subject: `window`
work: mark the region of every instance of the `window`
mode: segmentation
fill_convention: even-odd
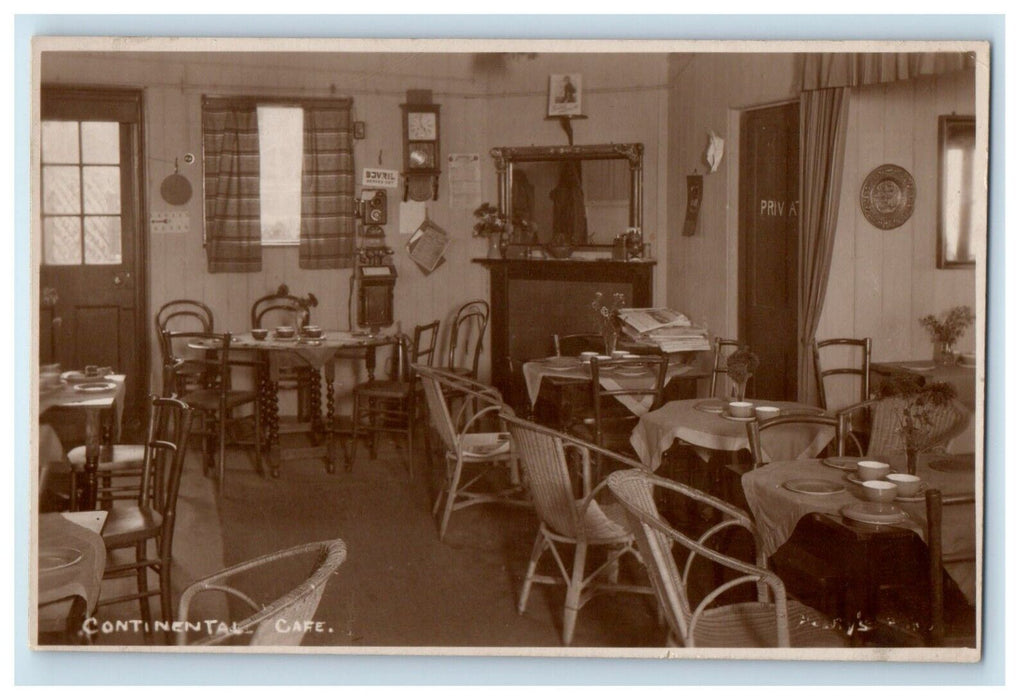
[[[265,106],[257,106],[260,171],[260,228],[262,245],[298,245],[300,236],[301,186],[303,159],[303,109],[299,107]]]
[[[98,121],[67,121],[45,120],[41,124],[41,151],[43,263],[47,265],[116,265],[122,262],[122,227],[120,126],[118,122]]]

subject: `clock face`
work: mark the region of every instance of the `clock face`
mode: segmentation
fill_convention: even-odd
[[[408,140],[435,140],[437,137],[436,113],[432,112],[411,112],[407,115],[408,133]]]

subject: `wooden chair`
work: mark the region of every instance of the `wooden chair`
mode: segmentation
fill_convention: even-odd
[[[858,387],[859,391],[857,402],[867,401],[870,397],[870,370],[872,339],[868,337],[859,339],[855,338],[837,338],[815,341],[813,345],[813,359],[820,406],[826,409],[832,408],[828,403],[826,384],[825,380],[830,377],[856,377],[859,381]],[[823,352],[826,348],[835,358],[846,348],[857,348],[857,360],[854,364],[836,366],[828,369],[824,369]],[[842,402],[835,402],[833,409],[853,403],[850,399]]]
[[[272,333],[277,325],[296,327],[298,333],[300,327],[311,324],[311,309],[317,307],[319,302],[316,296],[310,293],[303,297],[292,294],[287,285],[281,284],[275,291],[260,298],[251,305],[251,328],[268,328]],[[300,359],[296,359],[294,364],[280,366],[277,378],[275,378],[277,391],[296,392],[297,416],[301,421],[308,418],[311,394],[320,396],[320,387],[312,387],[311,384],[320,381],[320,373],[312,370],[309,365]]]
[[[728,369],[725,363],[728,356],[733,352],[741,347],[741,342],[737,340],[727,339],[716,337],[714,341],[714,354],[708,396],[710,398],[716,398],[717,383],[718,377],[728,375]],[[724,351],[731,348],[731,352]]]
[[[477,380],[479,361],[490,316],[490,307],[485,300],[476,300],[464,304],[459,308],[449,329],[448,348],[446,367],[451,373],[462,375]]]
[[[155,324],[162,360],[162,366],[169,366],[172,357],[184,354],[169,346],[164,331],[171,330],[195,330],[209,333],[214,331],[214,316],[210,308],[202,302],[188,299],[176,299],[162,305],[155,316]],[[170,376],[163,379],[170,380],[171,384],[162,387],[162,396],[182,395],[190,388],[196,388],[202,381],[202,366],[196,366],[187,361],[176,366]]]
[[[586,351],[597,352],[601,354],[605,352],[605,343],[601,334],[568,334],[564,335],[554,334],[553,338],[554,344],[554,351],[557,356],[575,357]]]
[[[133,485],[134,497],[131,501],[117,501],[110,505],[102,536],[108,555],[108,563],[104,572],[104,579],[122,578],[134,571],[136,576],[136,592],[101,598],[98,605],[103,606],[138,599],[143,620],[150,621],[149,597],[160,596],[161,620],[170,620],[172,612],[171,592],[172,542],[174,533],[177,501],[189,430],[193,412],[187,404],[176,399],[150,396],[151,410],[143,465]],[[135,549],[134,561],[118,564],[111,553],[128,548]],[[150,588],[147,573],[154,569],[158,575],[158,587]],[[129,487],[120,483],[116,489],[123,498]],[[155,542],[157,556],[150,556],[148,547],[151,541]]]
[[[563,608],[562,644],[571,644],[579,611],[593,596],[602,593],[654,594],[648,585],[620,581],[619,567],[622,556],[629,555],[641,562],[632,533],[624,526],[623,515],[615,504],[603,503],[598,499],[605,488],[604,482],[593,486],[593,468],[600,456],[622,468],[640,466],[636,462],[573,437],[506,414],[505,419],[520,457],[523,477],[540,523],[518,602],[518,613],[524,613],[533,584],[562,585],[566,587]],[[538,566],[545,553],[550,553],[560,573],[558,577],[538,573]],[[606,556],[587,573],[590,549],[606,550]]]
[[[192,362],[203,364],[205,381],[203,386],[178,397],[201,415],[205,471],[209,471],[216,445],[217,454],[216,471],[219,493],[223,492],[225,476],[225,452],[229,422],[233,422],[235,410],[247,405],[253,405],[253,443],[258,471],[263,475],[262,409],[257,388],[258,377],[254,376],[252,389],[232,389],[232,367],[242,367],[254,370],[254,375],[258,375],[262,363],[257,360],[244,360],[230,357],[231,334],[204,333],[184,331],[164,331],[170,346],[174,346],[175,341],[184,341],[186,345],[201,346],[206,353],[202,359],[193,359]],[[180,359],[172,357],[173,367]]]
[[[521,503],[517,452],[513,449],[507,433],[499,431],[481,430],[486,420],[496,417],[504,405],[498,390],[445,370],[416,364],[413,368],[422,382],[431,425],[441,441],[445,456],[446,472],[432,511],[439,517],[439,539],[444,539],[452,512],[486,502],[508,502]],[[487,485],[487,475],[499,468],[509,473],[509,485],[498,487]]]
[[[834,452],[838,457],[843,454],[846,421],[836,416],[803,414],[782,415],[766,420],[754,420],[746,424],[753,469],[758,468],[771,461],[793,460],[799,458],[799,454],[765,454],[763,442],[763,432],[792,429],[804,427],[814,431],[824,428],[831,428],[834,432]]]
[[[354,386],[353,437],[350,443],[348,466],[352,466],[358,440],[361,435],[370,436],[369,447],[371,459],[376,459],[378,435],[382,433],[405,434],[407,443],[407,460],[409,475],[413,477],[414,462],[413,455],[414,434],[419,414],[420,396],[418,379],[410,368],[411,363],[430,365],[434,362],[435,351],[440,322],[436,320],[427,324],[416,326],[412,341],[404,336],[397,338],[392,378],[388,379],[367,381]]]
[[[947,626],[945,612],[945,600],[946,576],[944,568],[946,564],[965,562],[976,562],[976,553],[972,551],[943,553],[942,542],[942,524],[944,507],[971,504],[975,502],[974,494],[956,495],[944,497],[938,489],[928,489],[925,495],[927,512],[928,576],[930,614],[927,639],[931,646],[976,646],[976,633],[974,629],[970,634],[955,635],[952,629]]]
[[[333,540],[296,546],[233,566],[189,585],[183,592],[179,603],[177,620],[182,623],[190,623],[190,608],[197,595],[212,592],[226,593],[233,602],[239,602],[252,610],[252,614],[208,636],[190,640],[188,624],[181,624],[176,634],[176,644],[201,646],[222,645],[279,646],[299,646],[305,635],[304,623],[316,619],[315,614],[329,579],[346,560],[347,551],[343,540]],[[258,574],[273,572],[277,581],[289,581],[288,574],[294,574],[295,586],[285,594],[266,602],[266,589],[248,593],[238,588],[236,577],[247,574]],[[286,566],[290,567],[287,574],[278,573]]]
[[[656,476],[643,469],[614,471],[607,483],[614,497],[622,506],[671,633],[671,642],[688,647],[838,647],[846,645],[846,635],[826,618],[809,607],[788,599],[784,583],[770,570],[753,522],[744,511],[692,487]],[[706,532],[693,537],[674,528],[659,515],[655,502],[668,497],[681,498],[717,513]],[[732,531],[748,533],[755,551],[754,562],[750,563],[718,550],[715,539],[721,534]],[[717,566],[736,576],[716,585],[704,586],[695,572],[704,568],[701,564]],[[726,593],[742,594],[755,583],[755,601],[720,603],[719,598]],[[675,557],[675,548],[681,548],[681,556]]]
[[[572,428],[572,434],[588,440],[605,449],[625,455],[634,456],[634,449],[630,444],[630,434],[640,419],[640,414],[657,409],[662,405],[668,360],[665,355],[651,355],[637,358],[601,360],[594,357],[590,360],[591,390],[592,403],[590,413],[580,424]],[[609,388],[603,384],[603,380],[622,377],[626,385]],[[625,401],[633,403],[641,410],[639,414],[625,406]]]

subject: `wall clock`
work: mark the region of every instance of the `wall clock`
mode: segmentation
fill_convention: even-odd
[[[873,170],[864,180],[860,195],[860,205],[865,218],[874,226],[884,231],[899,227],[909,219],[913,211],[916,197],[916,188],[912,175],[902,167],[892,164],[885,164]]]
[[[404,199],[412,198],[418,201],[437,198],[437,184],[440,167],[439,147],[440,141],[440,105],[428,103],[409,103],[401,105],[403,120],[403,151],[405,183]]]

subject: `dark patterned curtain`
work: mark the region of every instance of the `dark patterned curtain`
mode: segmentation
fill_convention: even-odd
[[[801,166],[800,173],[800,196],[801,206],[799,235],[800,271],[799,327],[800,343],[798,383],[798,398],[802,403],[817,404],[819,400],[812,358],[812,347],[819,322],[828,285],[839,207],[848,115],[849,87],[802,92],[800,102]]]
[[[202,112],[205,223],[206,245],[209,272],[248,272],[261,270],[260,196],[260,171],[257,114],[255,105],[221,98],[204,98]]]
[[[355,246],[354,177],[352,138],[350,123],[351,99],[304,105],[302,201],[300,237],[299,266],[306,269],[338,269],[352,266]]]

